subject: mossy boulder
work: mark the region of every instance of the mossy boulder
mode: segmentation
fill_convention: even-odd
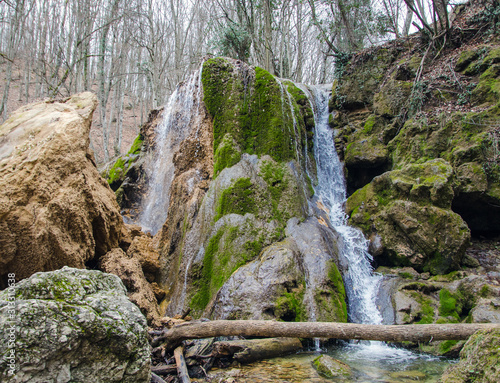
[[[477,104],[481,104],[486,102],[491,103],[497,103],[499,99],[500,95],[500,64],[493,64],[486,69],[479,77],[479,81],[476,87],[472,92],[472,100]]]
[[[311,108],[304,102],[305,94],[291,82],[282,82],[260,67],[251,67],[244,63],[226,58],[214,58],[206,61],[203,66],[202,78],[205,104],[210,114],[213,118],[213,146],[216,153],[228,133],[242,152],[250,154],[269,155],[276,161],[282,161],[295,159],[300,163],[305,163],[303,156],[311,154],[306,147],[306,111]],[[223,169],[224,161],[218,162],[223,158],[216,158],[216,167],[218,172]],[[221,149],[226,147],[227,141]]]
[[[387,117],[393,117],[398,115],[412,93],[413,82],[409,81],[398,80],[394,77],[399,73],[397,71],[390,79],[383,84],[379,91],[374,95],[373,104],[373,109],[376,114]]]
[[[8,336],[2,336],[0,340],[1,347],[0,376],[2,381],[31,382],[44,382],[61,381],[68,382],[95,381],[118,382],[149,382],[150,372],[150,348],[147,338],[147,323],[139,308],[128,300],[125,287],[117,276],[91,270],[83,270],[64,267],[63,269],[45,273],[37,273],[0,293],[0,328],[3,334],[7,334],[11,326],[16,326],[15,341],[16,370],[14,379],[9,378],[6,356],[13,347],[8,345]],[[15,300],[15,311],[11,316],[12,308],[9,299],[11,295]]]
[[[351,377],[352,373],[350,366],[345,363],[331,357],[327,355],[321,355],[313,360],[312,364],[319,374],[328,378],[334,378],[337,380],[343,380]]]
[[[386,75],[388,67],[396,60],[400,52],[398,48],[378,47],[369,52],[363,51],[355,55],[347,66],[341,78],[335,83],[332,98],[332,105],[338,108],[349,110],[360,108],[373,103],[373,98],[383,80]]]
[[[349,189],[355,189],[363,186],[370,182],[373,177],[379,175],[388,169],[390,164],[390,156],[386,145],[389,140],[393,138],[395,133],[393,125],[384,117],[373,114],[370,114],[366,119],[366,113],[360,113],[347,119],[345,113],[338,112],[334,120],[335,124],[339,131],[335,138],[335,144],[343,158],[346,169],[347,184]]]
[[[377,177],[369,184],[354,193],[347,201],[347,209],[351,223],[358,226],[369,236],[374,232],[381,237],[383,249],[382,255],[379,255],[381,261],[394,266],[410,266],[436,274],[441,274],[458,268],[470,238],[470,231],[462,218],[451,210],[453,195],[453,170],[450,164],[440,158],[421,164],[411,164],[401,169],[385,173]]]
[[[500,381],[500,370],[499,366],[500,354],[500,329],[492,329],[490,330],[481,330],[472,335],[467,342],[460,353],[460,362],[452,366],[445,371],[439,382],[444,383],[486,382],[496,382]]]

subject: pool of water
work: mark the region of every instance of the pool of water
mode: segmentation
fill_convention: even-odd
[[[330,347],[321,352],[350,365],[353,373],[350,378],[333,380],[320,376],[312,365],[312,361],[321,353],[317,352],[303,352],[287,356],[262,361],[243,366],[222,370],[214,370],[209,373],[211,381],[232,383],[255,382],[279,382],[286,383],[304,382],[323,383],[335,381],[344,382],[384,382],[388,383],[437,382],[444,371],[448,366],[456,361],[388,346],[380,342],[365,342],[356,344],[350,343]]]

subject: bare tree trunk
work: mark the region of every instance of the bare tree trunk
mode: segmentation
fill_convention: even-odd
[[[271,7],[270,0],[265,0],[264,7],[264,30],[265,36],[264,34],[265,47],[264,64],[264,68],[272,74],[274,74],[271,63],[272,56],[271,47],[272,36],[271,15]]]
[[[295,80],[298,82],[302,82],[302,72],[303,64],[302,66],[303,56],[303,50],[302,43],[303,45],[302,30],[302,4],[301,0],[296,0],[297,14],[296,28],[297,30],[297,42],[298,40],[297,49],[297,57],[296,72],[296,76]]]
[[[412,21],[413,16],[413,12],[411,8],[407,4],[407,13],[405,18],[405,22],[403,28],[403,34],[404,36],[408,36]],[[413,7],[414,5],[413,0],[408,0],[408,4],[409,4]]]

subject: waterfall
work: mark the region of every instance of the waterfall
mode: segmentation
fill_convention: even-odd
[[[349,321],[357,323],[382,324],[382,317],[375,303],[377,291],[382,277],[374,273],[370,262],[372,258],[367,249],[369,244],[359,229],[348,226],[344,207],[346,199],[346,189],[342,165],[337,155],[333,141],[333,133],[328,124],[328,95],[316,86],[313,91],[315,125],[314,144],[314,153],[317,166],[317,175],[318,183],[315,189],[315,194],[329,212],[329,216],[331,223],[340,236],[339,246],[340,260],[347,269],[343,276],[348,300]]]
[[[199,127],[195,120],[199,116],[198,112],[202,95],[201,77],[202,66],[198,71],[192,74],[188,80],[179,84],[174,92],[170,97],[163,111],[163,119],[157,129],[152,157],[146,169],[146,175],[149,186],[141,202],[141,213],[138,219],[138,224],[142,226],[144,230],[156,234],[165,222],[167,218],[170,199],[170,188],[175,172],[173,157],[177,147],[190,133],[193,127]],[[194,138],[199,136],[197,130]]]

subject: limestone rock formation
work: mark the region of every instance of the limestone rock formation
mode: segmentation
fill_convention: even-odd
[[[368,234],[377,233],[382,239],[383,253],[376,256],[380,263],[402,266],[411,266],[420,271],[429,271],[433,274],[444,274],[459,267],[470,239],[470,233],[468,227],[459,215],[451,211],[451,202],[454,195],[452,179],[453,169],[450,164],[440,158],[420,164],[410,164],[401,169],[388,172],[374,178],[371,183],[355,192],[348,200],[347,211],[351,218],[351,223],[358,225]]]
[[[36,274],[20,282],[14,287],[0,292],[0,332],[7,334],[9,326],[15,325],[17,329],[15,342],[17,370],[14,377],[9,377],[6,361],[3,357],[10,349],[7,337],[2,336],[0,340],[2,357],[0,361],[0,380],[7,382],[74,382],[78,381],[115,382],[149,382],[150,368],[150,348],[147,338],[147,329],[146,320],[137,307],[127,299],[126,290],[118,277],[98,271],[82,270],[65,267],[60,270]],[[9,314],[9,294],[16,297],[15,315],[13,319]]]
[[[148,282],[143,272],[140,259],[137,257],[129,257],[121,248],[115,248],[100,259],[100,268],[102,271],[116,275],[122,280],[127,289],[129,299],[138,306],[146,317],[149,323],[156,325],[159,323],[160,314],[156,298],[152,287]]]
[[[367,237],[378,241],[377,246],[372,246],[374,256],[379,264],[391,266],[410,266],[420,271],[442,274],[459,269],[468,262],[464,255],[470,236],[496,237],[500,232],[500,194],[498,148],[498,121],[500,116],[498,103],[499,49],[495,41],[479,46],[461,32],[464,25],[474,26],[478,19],[464,9],[457,11],[456,20],[461,28],[452,27],[449,37],[460,39],[461,49],[451,48],[442,56],[428,62],[422,59],[422,43],[416,36],[364,50],[353,55],[339,58],[341,67],[333,87],[333,97],[330,105],[335,115],[330,124],[336,129],[336,146],[345,162],[347,189],[352,194],[347,203],[351,223],[361,228]],[[474,12],[487,12],[481,5]],[[444,78],[454,78],[453,82],[446,82]]]
[[[24,279],[35,272],[54,270],[66,265],[79,268],[119,246],[123,224],[115,197],[109,187],[99,174],[94,163],[93,156],[89,149],[89,134],[92,114],[97,104],[97,98],[92,93],[81,93],[65,100],[40,102],[23,107],[16,111],[0,128],[0,266],[1,286],[5,286],[6,273],[15,273],[17,279]]]
[[[177,95],[180,104],[170,104],[166,109],[176,111],[183,105],[195,105],[194,115],[171,114],[162,116],[181,124],[183,131],[169,136],[167,146],[172,168],[163,187],[168,195],[168,214],[164,223],[154,224],[160,229],[153,239],[160,253],[158,286],[166,292],[162,307],[167,306],[167,316],[181,314],[189,308],[194,316],[268,318],[346,320],[345,290],[339,270],[334,231],[328,225],[325,213],[313,211],[308,200],[313,194],[312,183],[316,173],[313,149],[314,127],[313,104],[307,93],[289,81],[278,79],[267,72],[236,60],[217,58],[207,60],[195,79],[188,80],[179,87]],[[126,178],[116,191],[122,207],[134,219],[138,203],[128,203],[143,199],[149,176],[147,165],[158,155],[155,138],[163,128],[160,116],[164,111],[155,114],[141,130],[143,141],[141,155],[134,165],[129,166],[124,159]],[[268,271],[266,276],[248,274],[248,269],[256,269]],[[221,300],[235,302],[222,313]],[[137,237],[131,244],[127,254],[133,254]],[[142,265],[145,272],[151,262],[147,261]],[[307,240],[313,240],[314,244],[309,250]],[[285,260],[289,268],[284,270],[281,263]],[[233,289],[235,282],[244,288]],[[250,292],[258,291],[260,300]],[[273,280],[280,273],[279,284]],[[315,276],[306,281],[305,274]],[[115,188],[118,183],[108,179]],[[192,108],[182,106],[182,112]],[[183,126],[183,120],[192,122]],[[315,262],[314,254],[320,254]]]

